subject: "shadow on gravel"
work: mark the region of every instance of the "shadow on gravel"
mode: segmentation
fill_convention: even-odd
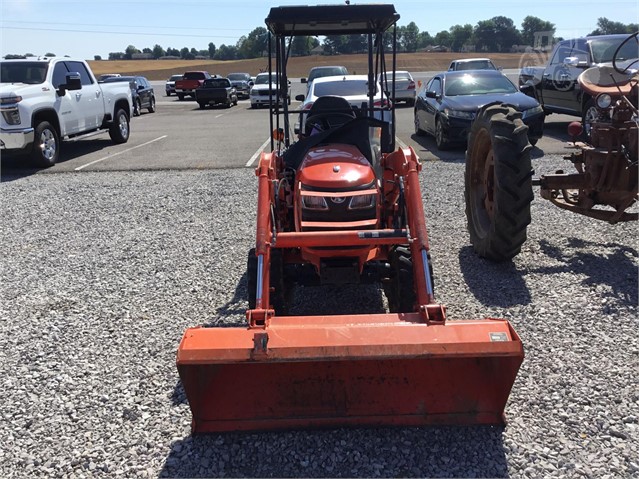
[[[429,135],[420,136],[413,134],[410,138],[420,147],[416,149],[417,155],[423,160],[429,161],[438,160],[448,163],[465,163],[465,155],[466,145],[454,145],[450,147],[450,150],[442,151],[438,150],[434,138]]]
[[[525,282],[522,274],[513,263],[508,262],[502,263],[496,263],[481,258],[475,254],[471,246],[466,246],[460,250],[459,256],[460,268],[466,283],[476,299],[486,306],[509,307],[530,304],[532,300],[530,292]]]
[[[540,248],[543,253],[559,262],[558,266],[539,268],[535,272],[546,274],[575,273],[587,276],[582,282],[586,286],[594,287],[604,285],[609,287],[609,291],[600,291],[602,298],[613,298],[624,306],[636,307],[639,301],[639,279],[637,275],[636,259],[639,255],[636,249],[617,243],[598,243],[572,238],[568,242],[568,248],[560,248],[553,246],[546,240],[540,240]],[[613,303],[605,303],[603,314],[611,314],[615,312]],[[593,249],[599,252],[593,255]]]
[[[160,473],[160,477],[192,478],[217,477],[241,477],[250,478],[273,477],[353,477],[509,477],[502,428],[478,426],[467,427],[344,429],[261,433],[234,433],[187,437],[172,444],[171,451]]]
[[[1,158],[0,179],[1,182],[13,181],[30,176],[39,172],[56,173],[56,166],[49,168],[36,168],[32,166],[29,156],[20,154],[11,154],[3,153]],[[75,142],[64,142],[61,147],[60,155],[57,163],[58,165],[86,155],[100,151],[112,146],[113,143],[105,132],[106,138],[92,138]]]

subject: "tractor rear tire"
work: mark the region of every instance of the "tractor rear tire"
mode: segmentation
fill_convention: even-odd
[[[283,262],[281,250],[275,249],[271,249],[270,285],[271,289],[270,296],[270,301],[277,316],[286,315],[288,311],[289,297],[289,288],[285,280],[283,268]],[[249,250],[247,261],[247,281],[249,309],[255,309],[256,305],[256,297],[257,279],[258,263],[254,248]]]
[[[391,276],[390,281],[386,284],[385,291],[389,305],[389,309],[391,313],[400,313],[415,312],[416,297],[414,284],[413,267],[411,252],[409,246],[397,246],[392,248],[389,254],[389,261],[391,269]]]
[[[527,236],[527,227],[531,220],[530,205],[533,199],[530,148],[527,136],[528,129],[521,119],[521,113],[506,104],[488,104],[480,110],[470,132],[466,154],[465,177],[465,194],[467,225],[471,242],[476,253],[480,256],[497,262],[510,260],[518,254]]]

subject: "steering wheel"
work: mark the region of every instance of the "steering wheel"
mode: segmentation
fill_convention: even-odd
[[[633,38],[639,47],[639,31],[638,31],[628,36],[619,46],[618,46],[613,55],[612,60],[612,65],[616,72],[622,74],[626,74],[632,65],[636,64],[639,60],[635,60],[623,69],[619,68],[616,64],[617,55],[626,43]]]
[[[321,132],[328,130],[337,126],[340,126],[354,118],[353,115],[347,113],[333,112],[328,113],[319,113],[308,117],[306,121],[307,126],[306,129],[309,130],[309,126],[316,129]]]

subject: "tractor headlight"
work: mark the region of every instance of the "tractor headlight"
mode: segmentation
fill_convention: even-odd
[[[598,108],[602,109],[606,109],[610,107],[612,103],[612,96],[606,93],[602,93],[597,96],[596,100],[596,104]]]
[[[535,107],[527,109],[522,112],[522,119],[538,114],[543,113],[543,107],[540,105],[535,106]]]
[[[303,195],[302,198],[302,206],[304,209],[317,210],[328,210],[328,207],[325,198],[321,196],[317,196]]]
[[[366,209],[375,207],[376,203],[376,195],[370,194],[365,195],[360,195],[352,197],[349,206],[349,210],[362,209]]]

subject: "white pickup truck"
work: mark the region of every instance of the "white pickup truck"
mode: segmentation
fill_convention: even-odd
[[[126,83],[99,83],[86,62],[63,57],[32,58],[4,60],[0,62],[0,151],[26,152],[37,166],[46,167],[54,165],[59,158],[61,141],[79,139],[108,130],[113,143],[126,143],[129,137],[129,122],[132,112],[132,100],[130,86]]]

